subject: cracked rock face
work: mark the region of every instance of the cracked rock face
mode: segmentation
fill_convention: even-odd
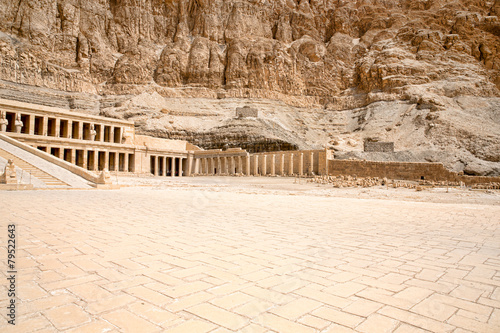
[[[252,128],[262,142],[284,143],[294,147],[319,147],[337,142],[339,149],[356,149],[366,136],[396,141],[396,149],[433,149],[453,151],[456,168],[478,174],[497,173],[500,160],[499,88],[500,79],[500,1],[466,0],[370,0],[348,1],[284,0],[269,1],[201,0],[87,0],[24,0],[1,2],[0,7],[0,79],[5,86],[14,83],[62,92],[98,96],[101,101],[99,108],[103,114],[140,120],[143,131],[156,135],[191,138],[199,143],[198,135],[210,135],[210,147],[230,144],[247,146],[252,139],[244,130]],[[257,100],[274,104],[275,122],[290,118],[289,108],[294,108],[294,120],[279,132],[273,127],[241,123],[228,125],[231,118],[224,108],[223,99],[230,99],[236,108]],[[184,98],[183,111],[168,115],[148,106],[131,103],[134,95],[159,94],[168,110],[170,98]],[[197,116],[200,98],[207,98],[217,121],[211,122]],[[401,102],[413,109],[404,117],[399,113]],[[386,109],[373,116],[371,111],[378,110],[376,103],[384,103]],[[323,123],[313,120],[324,114],[332,120]],[[122,105],[133,105],[141,114]],[[272,117],[265,111],[261,117]]]

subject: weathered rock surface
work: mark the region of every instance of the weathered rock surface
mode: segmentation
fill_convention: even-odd
[[[137,120],[141,131],[160,136],[184,138],[206,147],[237,145],[256,150],[330,145],[339,149],[357,150],[366,136],[396,141],[396,149],[419,151],[446,151],[454,157],[444,161],[455,168],[478,174],[499,173],[500,155],[500,0],[364,0],[352,1],[278,0],[274,1],[126,0],[23,0],[0,3],[0,93],[19,99],[24,97],[19,92],[34,86],[47,90],[36,90],[37,96],[59,95],[68,108],[95,112],[95,102],[103,114]],[[228,108],[250,105],[263,107],[265,111],[259,119],[234,120]],[[42,102],[56,103],[51,99],[29,97]],[[200,103],[207,106],[211,115],[204,115]],[[71,99],[81,101],[88,97],[90,102],[67,103]]]

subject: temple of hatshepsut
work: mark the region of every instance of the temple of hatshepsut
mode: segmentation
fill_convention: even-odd
[[[28,162],[35,178],[38,171],[51,174],[50,172],[29,162],[29,157],[16,156],[8,147],[15,147],[66,170],[84,179],[91,185],[111,183],[109,173],[148,175],[163,177],[177,177],[202,175],[277,176],[292,176],[309,177],[317,175],[354,175],[362,177],[375,177],[406,180],[457,181],[468,183],[479,183],[498,182],[499,178],[489,177],[470,177],[448,171],[441,163],[377,162],[354,160],[336,160],[332,150],[303,150],[250,153],[240,148],[214,149],[204,150],[184,140],[171,140],[136,134],[133,122],[117,119],[72,112],[61,109],[1,99],[0,104],[0,156],[18,165]],[[394,150],[393,143],[365,143],[365,149],[387,151]],[[238,117],[254,115],[241,113],[248,112],[242,108],[236,112]]]

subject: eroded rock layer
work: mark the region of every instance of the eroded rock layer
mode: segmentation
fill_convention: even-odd
[[[24,99],[138,121],[138,129],[148,134],[186,139],[205,147],[241,146],[254,150],[331,146],[340,149],[358,149],[366,137],[395,141],[396,149],[418,151],[447,151],[452,168],[478,174],[498,173],[500,158],[500,20],[500,1],[466,0],[365,0],[353,1],[279,0],[275,1],[195,0],[178,1],[172,0],[25,0],[1,2],[0,10],[0,95],[17,99]],[[264,111],[258,119],[235,120],[228,108],[249,105],[260,105]],[[29,94],[30,87],[38,87]]]

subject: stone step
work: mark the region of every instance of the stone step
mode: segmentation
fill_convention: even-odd
[[[7,160],[12,159],[15,165],[21,169],[35,177],[49,186],[68,186],[68,184],[53,176],[37,168],[29,163],[18,157],[0,148],[0,156]]]

